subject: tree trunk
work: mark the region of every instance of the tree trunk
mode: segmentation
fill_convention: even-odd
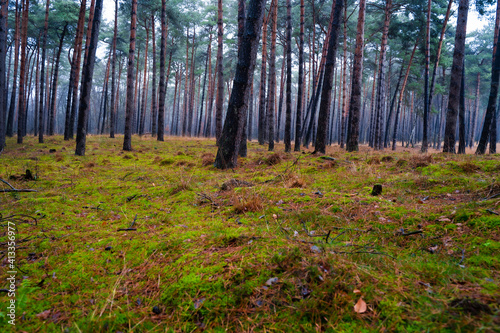
[[[245,15],[246,7],[245,0],[238,0],[238,50],[240,50],[242,46],[244,33],[245,29]],[[248,116],[244,114],[243,121],[242,132],[240,145],[238,153],[239,157],[247,157],[247,132]],[[251,99],[253,86],[253,77],[251,82],[249,82],[250,86],[250,91],[248,95],[248,99],[247,103],[251,103]],[[251,107],[247,107],[248,110]]]
[[[331,93],[333,85],[333,77],[335,65],[339,28],[344,5],[344,0],[335,0],[335,8],[333,12],[333,19],[331,22],[329,41],[324,73],[323,86],[321,96],[320,108],[318,118],[318,123],[315,146],[315,152],[324,154],[326,149],[327,131],[329,120],[329,113],[331,102]]]
[[[292,49],[291,40],[291,33],[292,29],[291,16],[291,0],[286,0],[287,8],[287,24],[286,37],[287,51],[286,55],[287,59],[287,67],[286,90],[286,110],[285,127],[284,140],[285,148],[285,152],[291,152],[291,134],[292,102],[291,92],[292,88],[292,80],[291,47]]]
[[[401,90],[399,98],[395,117],[395,121],[392,142],[392,150],[395,151],[396,149],[396,143],[398,124],[399,114],[406,86],[410,71],[412,63],[418,43],[418,39],[413,49],[408,65]]]
[[[429,74],[430,52],[430,32],[431,10],[431,0],[428,0],[426,32],[425,60],[424,81],[424,103],[423,126],[423,137],[421,151],[426,153],[428,150],[428,128],[430,109],[431,106],[429,96]]]
[[[161,36],[160,53],[160,57],[159,96],[158,123],[158,130],[157,141],[164,141],[165,115],[165,109],[166,87],[165,72],[166,50],[167,31],[166,18],[166,0],[162,0],[161,19]],[[135,43],[135,34],[134,36],[134,45]],[[132,40],[131,43],[132,46]]]
[[[274,151],[274,129],[275,123],[274,119],[275,109],[276,83],[276,47],[277,27],[278,11],[277,0],[273,0],[271,5],[272,11],[271,9],[270,17],[272,21],[271,42],[271,47],[269,61],[269,76],[268,89],[267,112],[267,136],[269,145],[268,147],[268,151]]]
[[[75,85],[75,79],[77,82],[77,72],[80,70],[79,63],[77,68],[77,60],[78,54],[82,52],[82,45],[84,28],[86,7],[86,0],[82,0],[80,8],[79,16],[75,38],[73,53],[71,64],[70,76],[68,88],[68,92],[66,110],[65,119],[64,136],[64,140],[69,140],[70,138],[71,114],[71,110],[73,94],[73,90]]]
[[[7,42],[7,33],[8,25],[7,27],[8,15],[8,0],[1,0],[0,3],[0,155],[3,151],[5,146],[6,132],[6,123],[5,123],[7,111],[7,91],[6,68]]]
[[[456,133],[456,127],[459,104],[461,80],[465,47],[466,30],[469,5],[469,0],[460,0],[459,6],[456,32],[455,39],[455,48],[453,58],[453,63],[451,71],[451,77],[448,102],[444,140],[443,152],[455,153]]]
[[[233,87],[222,134],[220,138],[220,143],[215,162],[215,166],[222,169],[233,168],[237,166],[237,157],[243,129],[243,120],[247,113],[247,106],[251,83],[253,80],[253,75],[258,47],[260,32],[262,25],[265,8],[265,0],[250,0],[248,8],[245,26],[245,31],[241,47],[238,51],[238,60]]]
[[[57,96],[58,78],[60,59],[61,54],[63,46],[63,42],[67,31],[67,23],[63,29],[59,42],[59,45],[57,53],[54,72],[52,84],[52,91],[51,102],[49,110],[49,126],[48,135],[50,136],[54,135],[55,131],[56,112],[57,104]]]
[[[16,108],[17,85],[18,69],[19,60],[20,38],[20,22],[21,8],[19,8],[19,2],[20,1],[16,0],[15,24],[14,43],[14,64],[13,81],[12,86],[10,103],[7,121],[6,128],[6,136],[12,137],[14,132],[14,120]]]
[[[475,132],[476,122],[478,111],[479,106],[480,80],[481,76],[479,72],[477,74],[477,80],[476,93],[474,106],[470,125],[469,148],[471,148],[474,146],[475,136]]]
[[[142,93],[140,115],[139,135],[141,136],[144,134],[145,126],[145,119],[147,100],[147,91],[146,87],[147,81],[147,69],[148,59],[149,37],[149,32],[148,23],[146,20],[145,24],[146,28],[145,27],[146,33],[145,50],[144,63],[143,86]]]
[[[26,95],[25,91],[26,89],[25,85],[26,77],[26,57],[28,26],[29,4],[29,0],[24,0],[23,11],[21,38],[21,52],[20,67],[19,90],[19,99],[18,118],[17,139],[17,143],[19,144],[23,143],[23,138],[25,130],[24,128],[26,113]]]
[[[220,146],[220,142],[222,130],[222,122],[224,86],[223,65],[223,13],[222,0],[218,0],[218,19],[217,23],[218,29],[218,39],[217,62],[217,73],[218,77],[217,86],[216,107],[215,116],[215,127],[216,141],[218,146]]]
[[[117,105],[118,103],[117,96],[115,96],[116,86],[116,47],[117,43],[118,23],[117,21],[118,17],[118,0],[114,0],[115,2],[114,30],[112,45],[112,61],[111,65],[112,69],[111,78],[111,91],[110,114],[110,138],[115,138],[115,126],[117,111]],[[153,87],[153,99],[154,97],[154,89]],[[153,32],[154,30],[154,23],[153,24]],[[154,68],[152,73],[155,73]],[[155,82],[154,79],[153,77],[153,82]],[[154,17],[152,21],[154,22]],[[154,46],[153,51],[154,53]]]
[[[131,18],[130,39],[127,69],[127,81],[126,104],[126,112],[124,138],[123,150],[128,151],[132,150],[131,138],[132,134],[132,119],[135,105],[134,100],[134,61],[136,41],[137,17],[137,0],[132,0]],[[161,68],[160,70],[160,114],[161,112],[161,106],[162,96],[161,94],[162,86],[161,82],[164,82],[164,78],[161,77]],[[164,15],[163,3],[166,0],[162,0],[162,27],[163,29]],[[161,57],[160,60],[164,67],[164,58]],[[164,44],[163,35],[162,36],[162,53]]]
[[[465,154],[466,145],[465,136],[465,80],[465,66],[463,66],[463,68],[461,78],[460,100],[459,105],[459,141],[458,154]]]
[[[340,129],[340,148],[343,149],[345,142],[345,133],[347,98],[347,40],[347,6],[344,7],[343,31],[344,40],[343,41],[343,82],[342,87],[343,85],[342,102],[342,109]]]
[[[360,0],[359,7],[359,13],[357,30],[355,54],[354,58],[351,94],[351,100],[349,106],[349,120],[347,132],[346,150],[350,152],[359,150],[359,124],[361,104],[362,94],[362,81],[363,61],[364,39],[365,12],[366,4],[365,0]]]
[[[83,156],[85,155],[86,135],[86,126],[90,109],[90,98],[92,87],[92,80],[95,61],[95,57],[98,41],[101,19],[103,0],[96,0],[94,15],[92,22],[92,29],[88,52],[83,68],[83,72],[82,79],[80,99],[78,114],[78,122],[75,155]]]
[[[305,13],[305,7],[304,0],[300,0],[300,23],[299,46],[299,76],[298,81],[297,104],[296,120],[295,129],[295,134],[294,151],[300,151],[300,137],[302,122],[303,93],[304,89],[304,35]]]
[[[260,81],[259,94],[258,122],[258,141],[259,145],[264,145],[265,141],[266,134],[265,125],[266,121],[265,117],[266,99],[265,100],[266,93],[267,61],[267,34],[269,14],[267,16],[264,14],[262,33],[262,48]]]
[[[392,0],[386,0],[385,15],[379,59],[379,70],[377,88],[375,107],[374,126],[374,150],[383,150],[383,142],[382,138],[383,128],[383,122],[385,106],[385,87],[386,83],[385,72],[385,66],[387,47],[388,33],[391,14],[392,6]]]
[[[498,31],[499,27],[498,22],[500,19],[500,1],[497,4],[495,31],[494,50],[492,65],[492,72],[489,98],[480,139],[477,147],[476,154],[485,154],[487,143],[489,136],[493,137],[491,129],[494,127],[494,140],[490,140],[490,153],[494,153],[496,150],[496,106],[499,86],[500,64],[500,38],[498,38]]]

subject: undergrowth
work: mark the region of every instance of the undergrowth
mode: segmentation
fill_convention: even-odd
[[[74,143],[50,136],[43,145],[28,137],[21,147],[9,139],[6,151],[0,156],[0,177],[18,189],[33,189],[38,192],[1,193],[1,285],[8,290],[7,221],[16,221],[17,318],[15,328],[7,324],[6,306],[0,307],[0,328],[23,332],[123,332],[260,331],[283,332],[308,331],[349,332],[455,332],[476,331],[493,332],[499,329],[500,237],[500,156],[425,154],[407,150],[395,153],[373,152],[363,147],[360,153],[348,153],[331,147],[323,157],[308,153],[283,154],[283,145],[276,144],[276,153],[268,153],[264,147],[250,142],[247,157],[240,160],[240,167],[223,172],[212,167],[217,148],[211,140],[168,139],[164,142],[134,136],[134,152],[120,151],[122,138],[110,139],[103,136],[90,136],[87,141],[87,157],[74,157]],[[360,314],[353,309],[361,297],[368,309]],[[381,196],[370,195],[375,184],[384,186]],[[1,291],[2,305],[9,301],[6,293]]]

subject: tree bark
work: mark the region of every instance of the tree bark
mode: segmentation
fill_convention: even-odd
[[[431,106],[429,96],[429,74],[430,52],[430,32],[431,10],[431,0],[428,0],[427,16],[426,31],[425,59],[424,80],[424,103],[423,126],[423,137],[421,151],[426,153],[428,150],[428,128],[430,109]]]
[[[220,142],[222,130],[222,122],[224,86],[223,65],[223,13],[222,0],[218,0],[218,19],[217,23],[218,29],[218,39],[217,62],[217,73],[218,77],[217,86],[216,107],[215,116],[215,127],[216,141],[218,146],[220,146]]]
[[[287,61],[287,67],[286,90],[286,108],[285,127],[284,140],[285,148],[285,152],[291,152],[291,128],[292,108],[291,104],[292,102],[291,93],[292,87],[291,52],[292,45],[291,44],[291,34],[292,30],[291,15],[291,0],[286,0],[287,8],[287,28],[286,35],[287,51],[286,55]]]
[[[6,123],[5,123],[7,111],[7,91],[6,68],[7,42],[7,33],[8,25],[7,27],[8,15],[8,0],[1,0],[0,3],[0,155],[3,151],[5,146],[6,134]]]
[[[116,88],[116,48],[117,44],[118,24],[118,0],[114,0],[115,2],[114,30],[113,36],[112,47],[112,61],[111,65],[112,69],[111,78],[111,91],[110,114],[110,138],[115,138],[115,126],[117,111],[117,106],[118,102],[117,97],[115,94]],[[154,68],[152,73],[155,73]],[[153,24],[153,30],[154,28],[154,23]],[[153,82],[155,82],[154,79],[153,77]],[[154,22],[154,17],[152,21]],[[155,99],[154,94],[153,97]]]
[[[302,122],[303,95],[304,93],[304,35],[305,13],[305,7],[304,0],[300,0],[300,23],[299,46],[299,75],[298,82],[297,103],[297,107],[295,129],[295,134],[294,151],[300,151],[300,137]]]
[[[26,113],[26,95],[25,91],[26,89],[25,85],[26,77],[26,57],[28,26],[29,4],[29,0],[25,0],[23,7],[23,13],[21,33],[21,52],[20,67],[19,90],[19,98],[18,118],[17,139],[17,143],[19,144],[23,143],[23,138],[25,130],[24,128]]]
[[[277,0],[273,0],[271,5],[272,11],[271,9],[270,17],[272,21],[271,42],[271,47],[269,61],[269,73],[268,92],[266,126],[267,124],[268,151],[274,151],[274,129],[275,123],[274,118],[275,110],[276,88],[276,47],[277,27],[278,11]]]
[[[166,18],[166,0],[162,0],[161,19],[161,33],[160,56],[159,96],[158,123],[158,130],[157,141],[164,141],[165,115],[165,109],[166,87],[165,72],[166,50],[167,31]],[[132,47],[132,40],[131,45]],[[134,42],[135,45],[135,39]]]
[[[92,87],[92,82],[95,59],[100,27],[103,2],[103,0],[96,0],[94,14],[92,22],[92,29],[88,52],[83,68],[83,72],[82,79],[80,99],[78,114],[78,122],[75,155],[83,156],[85,155],[86,135],[86,126],[90,109],[90,98]]]
[[[265,7],[265,0],[250,0],[249,3],[245,25],[245,31],[241,47],[238,51],[238,60],[234,82],[223,130],[215,162],[216,167],[222,169],[233,168],[237,166],[237,158],[243,130],[243,123],[244,119],[247,115],[248,98],[254,71],[259,39],[262,25]]]
[[[465,66],[463,66],[463,68],[461,78],[460,98],[459,107],[459,141],[458,154],[465,154],[466,145],[465,138],[465,82]]]
[[[267,16],[264,14],[262,33],[262,45],[261,68],[260,78],[259,95],[258,122],[258,141],[259,145],[264,145],[265,141],[266,133],[265,127],[266,121],[265,115],[266,101],[265,97],[266,97],[267,60],[267,34],[269,14]]]
[[[327,130],[329,121],[329,114],[331,102],[331,95],[333,84],[333,77],[335,65],[338,37],[341,18],[344,6],[344,0],[336,0],[334,4],[335,8],[333,12],[333,19],[331,24],[327,55],[324,72],[323,87],[322,89],[320,106],[318,118],[318,123],[315,146],[315,153],[326,153]]]
[[[362,94],[362,81],[363,61],[364,39],[365,12],[366,6],[365,0],[360,0],[359,7],[358,25],[357,27],[356,44],[353,67],[353,71],[351,93],[351,100],[349,106],[349,119],[346,144],[346,150],[350,152],[359,150],[359,124],[361,104]]]
[[[63,31],[59,41],[59,45],[57,53],[54,72],[53,76],[52,87],[52,91],[51,102],[49,110],[49,128],[48,135],[50,136],[54,135],[55,131],[56,112],[57,102],[58,74],[59,72],[60,58],[63,46],[64,39],[67,31],[67,24],[63,27]]]
[[[456,133],[456,127],[459,104],[461,80],[463,65],[466,33],[467,19],[469,7],[469,0],[460,0],[459,6],[456,32],[455,39],[455,48],[453,58],[453,63],[451,71],[451,76],[448,102],[446,118],[443,152],[455,153]]]
[[[14,132],[14,118],[16,109],[17,91],[17,87],[18,67],[19,61],[20,39],[20,22],[21,8],[19,8],[19,2],[20,1],[16,0],[15,22],[14,45],[14,63],[13,80],[11,92],[11,96],[8,115],[6,127],[6,134],[8,137],[12,137]]]

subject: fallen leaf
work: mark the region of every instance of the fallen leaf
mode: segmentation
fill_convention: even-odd
[[[354,288],[353,293],[357,294],[361,294],[361,291],[359,289],[355,289]]]
[[[358,301],[354,307],[354,311],[357,313],[363,313],[367,311],[367,306],[365,301],[361,297]]]
[[[36,315],[36,317],[37,317],[43,320],[46,320],[50,314],[51,310],[49,309],[50,310],[46,310]]]

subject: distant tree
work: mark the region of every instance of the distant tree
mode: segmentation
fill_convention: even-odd
[[[161,15],[161,32],[160,55],[159,97],[158,122],[158,128],[157,141],[164,141],[165,115],[165,106],[166,86],[165,71],[166,51],[167,35],[166,12],[166,0],[162,0]],[[131,50],[132,48],[132,35],[131,37]],[[133,76],[133,68],[130,75]],[[134,41],[134,49],[135,47],[135,39]]]
[[[216,100],[215,123],[215,131],[217,144],[218,146],[220,142],[220,138],[222,131],[222,120],[224,88],[223,67],[223,13],[222,0],[218,0],[218,18],[217,22],[218,30],[217,36],[218,36],[217,64],[217,91]]]
[[[238,59],[234,81],[223,129],[215,162],[216,167],[222,169],[234,168],[237,164],[237,158],[243,130],[243,125],[244,119],[247,115],[248,99],[255,65],[259,39],[262,26],[265,7],[265,0],[250,0],[247,8],[247,14],[245,22],[245,30],[241,47],[238,51]]]
[[[427,152],[428,148],[428,132],[430,108],[431,106],[429,100],[429,75],[430,53],[430,42],[431,36],[430,32],[431,18],[431,0],[428,0],[426,27],[425,55],[424,80],[424,103],[423,126],[423,138],[421,150],[423,152]]]
[[[111,68],[111,93],[110,116],[110,138],[114,138],[115,136],[116,109],[117,101],[115,93],[116,87],[116,69],[117,47],[118,23],[118,0],[114,0],[115,5],[114,28],[112,46],[111,53],[112,51]],[[153,99],[156,100],[153,87]],[[155,67],[155,58],[153,61]],[[155,82],[153,78],[153,86]],[[152,77],[155,77],[154,73]],[[154,18],[152,22],[154,23]],[[154,30],[154,24],[153,28]]]
[[[304,36],[305,14],[305,7],[304,0],[300,0],[300,23],[299,46],[299,76],[298,81],[297,104],[296,121],[295,130],[295,134],[294,151],[300,151],[300,140],[302,128],[302,118],[304,83]],[[279,138],[279,132],[278,135]]]
[[[44,143],[44,116],[45,112],[44,105],[45,97],[44,99],[45,73],[46,51],[48,29],[49,11],[50,0],[47,0],[46,3],[45,16],[44,27],[42,35],[42,54],[40,75],[41,79],[40,80],[40,84],[41,90],[40,88],[39,105],[39,116],[38,114],[39,120],[38,124],[39,126],[38,132],[39,138],[39,143]]]
[[[465,46],[467,19],[469,7],[469,0],[460,0],[459,6],[455,40],[454,44],[455,48],[453,56],[453,63],[451,71],[451,76],[448,103],[446,117],[446,123],[444,141],[443,152],[455,153],[456,133],[456,126],[459,106],[461,79]]]
[[[291,127],[292,109],[291,104],[292,76],[291,51],[292,47],[291,42],[291,32],[292,28],[291,17],[291,0],[286,0],[287,8],[287,19],[286,42],[287,46],[286,63],[286,108],[284,140],[285,148],[285,152],[291,152]]]
[[[92,82],[94,71],[95,58],[98,42],[101,19],[103,0],[96,0],[93,19],[92,21],[91,36],[87,56],[83,66],[83,71],[78,116],[78,121],[76,143],[75,155],[83,156],[85,155],[86,141],[87,123],[90,110],[90,98],[92,87]]]
[[[18,101],[19,99],[18,116],[17,143],[19,144],[23,143],[23,138],[25,134],[25,130],[26,104],[26,98],[25,93],[26,87],[25,82],[27,78],[26,71],[26,62],[27,58],[26,53],[27,49],[28,29],[29,4],[29,0],[23,0],[23,11],[21,23],[21,52],[20,67],[19,90],[19,94]]]

